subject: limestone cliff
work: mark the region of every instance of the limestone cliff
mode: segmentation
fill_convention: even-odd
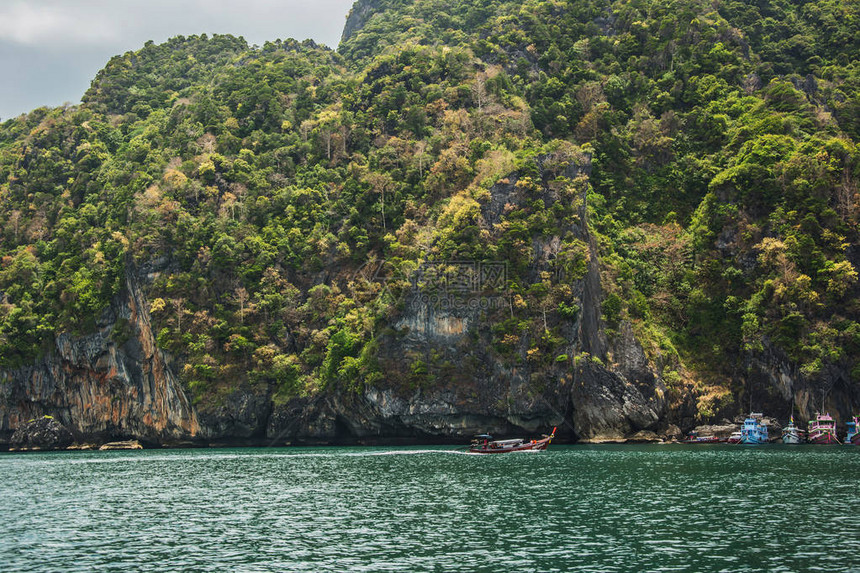
[[[445,5],[409,0],[356,0],[336,53],[310,41],[280,40],[253,47],[228,35],[179,37],[110,59],[78,106],[38,110],[0,124],[0,444],[44,445],[134,438],[153,443],[262,444],[392,440],[462,441],[475,432],[534,435],[558,425],[560,440],[649,440],[756,410],[784,420],[793,412],[801,423],[823,409],[841,424],[860,407],[860,196],[857,93],[848,65],[856,51],[850,42],[824,42],[813,14],[787,2],[773,18],[792,24],[772,38],[753,29],[761,14],[705,3],[682,3],[666,21],[660,4],[453,2]],[[802,59],[781,46],[790,37],[811,38]],[[362,268],[383,265],[368,277]]]
[[[428,292],[417,282],[403,294],[401,309],[379,341],[379,359],[385,376],[378,384],[357,389],[331,388],[312,397],[275,404],[269,392],[245,385],[237,388],[214,408],[197,411],[177,377],[182,365],[157,348],[141,284],[148,272],[128,270],[125,291],[102,316],[96,332],[84,336],[58,335],[54,350],[29,367],[2,373],[4,382],[0,387],[0,438],[4,443],[21,423],[46,415],[53,416],[80,440],[140,439],[153,444],[186,441],[226,443],[346,442],[401,439],[460,442],[477,432],[534,435],[558,425],[560,439],[622,439],[644,429],[659,430],[666,417],[665,389],[628,326],[608,344],[600,316],[601,293],[598,254],[588,232],[585,193],[563,200],[549,182],[560,174],[570,180],[589,175],[590,165],[587,155],[567,160],[559,174],[558,158],[539,157],[537,190],[526,191],[516,172],[493,186],[480,211],[486,226],[494,228],[506,206],[538,198],[548,205],[560,200],[573,201],[577,210],[576,222],[556,236],[545,237],[531,245],[535,253],[529,272],[534,278],[550,270],[561,247],[561,233],[579,239],[588,251],[585,275],[567,281],[580,312],[570,318],[549,317],[564,337],[558,362],[534,365],[528,360],[529,335],[521,332],[520,341],[506,358],[493,348],[493,324],[512,311],[513,295],[504,290],[504,260],[494,264],[461,262],[477,273],[472,288]]]
[[[104,440],[131,436],[152,443],[199,437],[200,429],[196,415],[164,353],[157,348],[148,313],[148,306],[135,276],[128,272],[125,293],[101,316],[97,331],[83,336],[58,335],[53,351],[30,366],[0,373],[0,442],[7,443],[12,433],[24,422],[47,415],[55,418],[80,440]]]
[[[354,4],[349,13],[342,34],[341,42],[347,40],[363,27],[366,22],[378,8],[379,0],[360,0]]]
[[[860,392],[852,382],[850,372],[831,365],[812,380],[788,360],[785,354],[765,339],[762,352],[748,354],[746,358],[747,372],[746,383],[738,393],[738,400],[741,404],[740,411],[752,410],[761,411],[785,421],[791,415],[802,421],[814,418],[817,412],[828,412],[837,420],[841,431],[841,422],[849,419],[855,415],[860,404]]]
[[[299,409],[292,403],[275,409],[267,434],[271,440],[368,441],[390,437],[461,441],[478,432],[533,435],[558,426],[562,439],[624,439],[641,430],[659,430],[664,425],[667,411],[666,390],[627,324],[609,345],[600,316],[601,294],[598,254],[587,229],[587,211],[584,191],[572,200],[578,204],[578,222],[560,231],[560,235],[572,235],[587,245],[589,261],[585,275],[568,281],[580,312],[573,318],[549,317],[565,338],[553,365],[531,363],[527,351],[535,336],[522,332],[511,356],[501,356],[494,348],[493,327],[512,310],[513,293],[489,289],[481,282],[500,269],[466,261],[449,264],[448,271],[468,275],[473,271],[477,282],[470,287],[459,283],[426,291],[413,276],[413,288],[402,294],[402,311],[393,319],[389,333],[381,337],[379,358],[384,368],[384,379],[372,387],[329,395]],[[549,183],[558,173],[550,173],[553,158],[543,157],[538,160],[541,188],[535,193],[518,184],[521,176],[515,172],[492,187],[489,199],[481,206],[484,228],[494,228],[506,206],[539,199],[549,206],[562,199]],[[553,257],[558,257],[562,236],[551,236],[536,242],[529,272],[535,278],[551,269]],[[588,175],[591,161],[584,156],[568,163],[562,174],[569,180]]]

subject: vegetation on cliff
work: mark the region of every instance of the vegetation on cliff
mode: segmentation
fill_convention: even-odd
[[[159,345],[183,364],[182,379],[203,407],[244,383],[272,392],[276,400],[378,381],[384,374],[377,357],[406,281],[370,281],[363,271],[385,260],[391,277],[409,277],[423,261],[506,261],[509,308],[488,315],[498,360],[539,370],[577,359],[561,352],[559,324],[578,313],[568,283],[585,275],[588,246],[565,230],[578,224],[582,198],[587,196],[588,226],[598,242],[604,295],[602,313],[610,336],[630,322],[662,377],[678,397],[695,385],[704,415],[730,402],[738,390],[716,380],[737,380],[750,354],[778,353],[819,386],[860,383],[860,312],[857,287],[860,156],[860,12],[848,0],[759,2],[495,0],[491,2],[375,0],[357,3],[339,51],[287,39],[253,47],[231,36],[177,38],[116,57],[98,74],[80,106],[38,110],[0,125],[0,369],[24,365],[51,347],[56,333],[91,331],[130,273],[144,272]],[[490,187],[514,172],[529,201],[506,207],[493,222],[485,216]],[[451,365],[435,364],[430,352],[408,359],[398,384],[433,384]],[[566,272],[536,276],[529,267],[541,238],[562,238],[556,264]],[[565,167],[590,160],[590,177],[565,177]],[[560,197],[548,205],[537,196],[546,184]]]

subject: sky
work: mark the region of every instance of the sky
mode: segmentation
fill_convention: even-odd
[[[139,49],[149,40],[159,43],[177,35],[211,34],[230,34],[243,37],[251,44],[261,45],[266,41],[290,38],[301,40],[309,38],[333,48],[337,47],[345,20],[354,0],[0,0],[0,122],[42,106],[56,107],[65,103],[77,104],[97,73],[112,56]]]

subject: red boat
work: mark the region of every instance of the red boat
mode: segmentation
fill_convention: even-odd
[[[718,437],[714,436],[699,436],[695,430],[689,433],[682,443],[687,444],[711,444],[720,443],[721,441]]]
[[[807,434],[807,438],[810,443],[817,444],[839,444],[836,434],[836,424],[832,417],[828,414],[822,414],[818,413],[815,420],[809,420],[809,430]]]
[[[471,453],[488,454],[506,453],[520,451],[533,451],[546,450],[551,441],[554,437],[555,432],[557,428],[553,428],[551,435],[543,435],[543,439],[527,441],[523,439],[494,440],[491,435],[485,434],[475,436],[471,443],[469,450]]]

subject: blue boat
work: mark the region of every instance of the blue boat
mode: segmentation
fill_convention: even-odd
[[[764,444],[768,442],[768,433],[767,426],[761,423],[761,419],[764,415],[760,413],[751,413],[749,417],[745,419],[741,432],[741,444],[750,444],[748,445]]]
[[[847,429],[847,433],[844,445],[860,445],[860,435],[857,430],[858,421],[858,417],[854,416],[853,418],[846,422]]]

